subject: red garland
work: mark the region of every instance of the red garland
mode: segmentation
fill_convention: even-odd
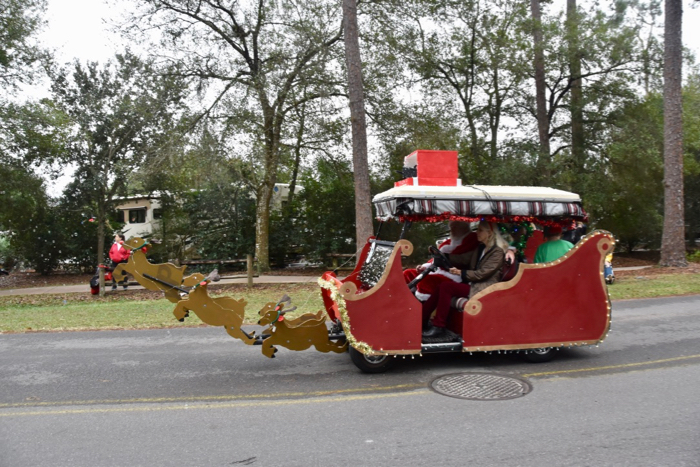
[[[497,216],[489,215],[485,216],[467,217],[455,215],[447,212],[439,215],[425,216],[413,215],[403,216],[399,216],[399,221],[404,222],[408,221],[413,222],[427,222],[431,223],[440,222],[451,220],[469,222],[483,221],[499,223],[513,223],[532,222],[544,226],[556,226],[567,227],[577,220],[570,217],[555,219],[545,219],[535,216]],[[588,222],[588,216],[578,220]]]

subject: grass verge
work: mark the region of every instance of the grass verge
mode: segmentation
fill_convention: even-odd
[[[608,287],[609,292],[612,300],[654,298],[670,296],[678,296],[696,294],[700,294],[700,274],[664,274],[655,276],[630,276],[618,278],[613,285]]]
[[[47,295],[0,297],[0,332],[64,331],[73,330],[125,329],[138,329],[204,325],[194,313],[181,324],[171,315],[175,305],[160,297],[159,293],[143,291],[129,291],[129,293],[115,293],[103,298],[91,297],[87,294]],[[267,302],[275,302],[285,293],[293,299],[292,305],[299,306],[292,316],[317,311],[323,308],[319,287],[313,283],[307,284],[274,284],[259,286],[249,291],[244,287],[230,286],[212,290],[211,296],[227,295],[239,300],[244,298],[247,302],[244,323],[253,324],[259,319],[257,313]],[[695,294],[700,294],[700,274],[665,274],[654,276],[621,276],[609,289],[611,300],[649,298]]]
[[[126,294],[119,291],[103,298],[91,297],[87,294],[45,295],[0,297],[0,332],[63,331],[109,329],[137,329],[204,325],[193,312],[182,324],[173,317],[174,304],[161,297],[161,293],[142,291],[130,291]],[[240,287],[224,287],[209,291],[212,297],[227,295],[237,300],[246,299],[245,324],[255,324],[259,318],[258,312],[267,302],[276,302],[286,293],[293,299],[292,305],[299,308],[289,316],[295,316],[308,312],[317,312],[323,305],[318,284],[276,284],[257,287],[251,290]]]

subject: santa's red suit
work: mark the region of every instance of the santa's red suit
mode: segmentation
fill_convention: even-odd
[[[415,295],[420,301],[426,301],[437,289],[442,282],[449,280],[460,283],[462,282],[461,276],[453,274],[447,270],[440,268],[435,271],[431,272],[418,283]],[[438,248],[443,254],[462,254],[475,249],[478,245],[477,235],[474,231],[463,236],[454,238],[449,238],[440,244]],[[413,280],[418,274],[417,269],[408,269],[404,271],[404,277],[407,283]],[[422,266],[424,268],[430,267],[432,260]]]
[[[128,261],[130,253],[130,251],[123,247],[122,242],[115,242],[112,246],[109,252],[109,256],[111,260],[115,263],[122,263]]]

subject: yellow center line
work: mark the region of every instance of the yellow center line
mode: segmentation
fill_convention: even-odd
[[[40,402],[6,403],[0,404],[0,408],[25,407],[79,405],[104,405],[138,403],[190,402],[253,399],[289,398],[296,397],[315,397],[331,395],[336,395],[375,391],[408,390],[425,387],[425,384],[403,384],[390,386],[341,389],[336,389],[321,391],[279,393],[257,394],[233,395],[188,396],[176,397],[144,398],[70,401]]]
[[[311,404],[343,402],[381,399],[421,395],[435,394],[426,389],[418,391],[384,394],[345,396],[329,398],[303,399],[272,401],[237,402],[209,404],[199,404],[192,406],[186,404],[182,405],[132,406],[126,407],[104,408],[73,409],[17,412],[0,413],[0,417],[12,417],[42,415],[62,415],[104,413],[148,412],[163,411],[206,409],[237,408],[262,407]]]
[[[615,365],[596,367],[555,371],[524,374],[521,377],[533,377],[564,374],[596,371],[612,369],[620,369],[637,367],[684,360],[700,358],[700,354],[671,358],[652,361]]]
[[[186,403],[182,405],[175,405],[82,409],[72,409],[0,413],[0,417],[54,414],[68,414],[157,411],[220,408],[238,408],[303,404],[380,399],[385,398],[427,394],[430,390],[408,391],[426,387],[415,383],[377,387],[340,389],[320,391],[238,395],[143,398],[104,400],[10,403],[0,404],[0,408],[38,407],[76,405],[146,404],[171,403]],[[680,361],[700,358],[700,354],[691,355],[651,361],[595,367],[523,374],[524,378],[630,368]],[[343,395],[373,391],[391,391],[404,390],[398,393],[345,396]],[[297,398],[297,399],[269,401],[274,398]],[[243,402],[251,399],[264,399],[259,401]],[[215,401],[216,405],[201,403]],[[326,398],[322,396],[336,395],[336,397]],[[186,405],[190,402],[198,404],[193,406]],[[220,401],[231,401],[226,403]]]

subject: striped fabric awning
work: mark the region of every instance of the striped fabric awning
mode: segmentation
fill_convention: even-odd
[[[440,187],[436,186],[400,186],[376,195],[373,200],[379,220],[385,221],[390,219],[431,222],[450,220],[467,220],[472,221],[482,219],[505,222],[536,221],[540,223],[556,224],[574,221],[587,221],[587,215],[582,207],[580,198],[577,194],[545,187],[474,186]]]

